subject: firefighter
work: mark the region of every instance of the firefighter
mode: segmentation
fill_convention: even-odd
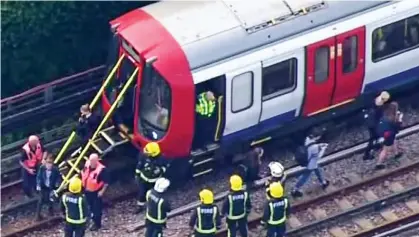
[[[138,183],[139,187],[139,194],[138,198],[137,203],[138,208],[136,212],[138,213],[142,211],[144,207],[146,199],[146,195],[147,191],[151,189],[154,185],[157,179],[163,176],[164,172],[166,171],[166,167],[161,164],[162,160],[160,156],[161,152],[158,143],[154,142],[150,142],[144,147],[143,152],[145,156],[140,154],[140,157],[136,169],[136,179]]]
[[[220,213],[217,206],[214,203],[213,205],[214,199],[213,193],[207,189],[203,189],[199,194],[199,195],[201,201],[201,205],[195,209],[191,217],[189,225],[190,225],[191,229],[194,229],[194,237],[206,237],[215,236],[217,229],[221,229],[221,220]]]
[[[259,173],[261,164],[261,160],[264,153],[263,149],[259,147],[256,147],[246,154],[246,157],[242,164],[240,164],[238,168],[239,168],[238,172],[241,177],[246,184],[251,186],[255,180],[259,180],[260,178]]]
[[[109,182],[109,175],[107,171],[105,166],[99,161],[99,157],[97,153],[92,153],[89,157],[89,159],[86,163],[84,168],[81,173],[83,185],[87,201],[91,214],[93,224],[90,230],[95,231],[101,228],[101,223],[103,207],[103,202],[102,198],[108,186]]]
[[[82,182],[79,178],[75,177],[70,180],[69,188],[69,192],[63,194],[62,199],[61,207],[65,217],[65,227],[64,229],[65,237],[83,237],[85,232],[88,211],[87,204],[85,196],[81,192],[82,186]]]
[[[265,184],[266,188],[266,194],[268,199],[271,199],[269,185],[270,187],[270,184],[275,182],[279,182],[284,186],[286,178],[286,174],[284,172],[284,168],[281,163],[274,161],[276,162],[270,162],[268,166],[270,170],[271,177],[269,179]]]
[[[243,182],[239,175],[234,175],[230,177],[231,193],[227,197],[223,204],[222,215],[227,215],[226,221],[228,228],[228,236],[235,237],[238,229],[242,237],[247,237],[247,216],[251,209],[251,203],[249,193],[243,189]]]
[[[273,199],[268,200],[264,207],[264,212],[261,223],[267,227],[267,237],[283,237],[286,231],[285,224],[286,219],[290,212],[290,206],[289,202],[287,198],[283,196],[283,188],[280,182],[273,182],[269,187],[270,191],[270,195]]]
[[[163,178],[159,178],[154,185],[154,189],[147,191],[146,198],[147,202],[146,217],[146,230],[145,237],[152,237],[163,236],[163,228],[166,227],[167,216],[171,209],[169,202],[163,198],[163,193],[166,191],[170,184],[170,180]]]
[[[22,148],[21,157],[19,162],[22,168],[23,190],[25,194],[29,198],[33,198],[33,192],[36,188],[36,176],[37,170],[42,163],[42,162],[46,157],[47,153],[46,151],[40,142],[39,137],[32,135],[28,137],[28,141]]]

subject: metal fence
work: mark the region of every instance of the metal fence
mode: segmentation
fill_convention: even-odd
[[[53,116],[60,113],[60,108],[61,108],[71,105],[83,103],[93,96],[100,86],[105,72],[105,66],[103,65],[63,78],[62,78],[46,84],[38,86],[15,96],[9,97],[1,100],[1,113],[2,117],[1,122],[1,128],[3,133],[13,130],[20,123],[26,123],[32,120],[38,121],[43,116]]]

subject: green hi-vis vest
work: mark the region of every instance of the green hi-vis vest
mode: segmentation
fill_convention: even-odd
[[[205,92],[204,92],[200,94],[198,99],[198,103],[196,106],[196,112],[203,116],[211,117],[213,115],[215,108],[215,103],[216,102],[207,100],[205,94],[207,93]]]

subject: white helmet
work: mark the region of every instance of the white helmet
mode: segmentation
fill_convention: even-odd
[[[170,181],[168,179],[164,178],[158,178],[154,186],[154,190],[158,191],[157,192],[161,193],[165,192],[170,185]]]
[[[268,164],[271,174],[271,176],[276,177],[280,177],[282,176],[284,171],[284,167],[278,162],[270,162],[269,165]]]

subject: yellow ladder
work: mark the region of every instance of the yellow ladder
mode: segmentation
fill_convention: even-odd
[[[90,109],[93,109],[99,100],[103,93],[105,89],[108,85],[122,62],[122,61],[125,56],[125,54],[123,54],[112,69],[105,81],[92,101],[89,105]],[[73,141],[76,136],[76,132],[72,130],[72,132],[64,145],[58,154],[54,161],[54,164],[58,164]]]
[[[79,174],[84,164],[81,162],[87,160],[86,154],[89,148],[93,148],[99,153],[105,153],[98,145],[98,139],[102,139],[101,138],[111,144],[111,146],[117,144],[106,132],[115,128],[113,127],[102,129],[112,115],[118,104],[122,99],[130,86],[135,80],[139,68],[136,68],[118,95],[116,99],[112,104],[110,109],[105,115],[98,127],[86,145],[81,151],[76,158],[72,159],[67,162],[69,168],[65,175],[62,174],[63,180],[60,186],[55,192],[58,193],[65,188],[71,178]],[[125,136],[121,142],[127,142],[130,140]],[[61,168],[63,172],[64,171],[63,164]]]

